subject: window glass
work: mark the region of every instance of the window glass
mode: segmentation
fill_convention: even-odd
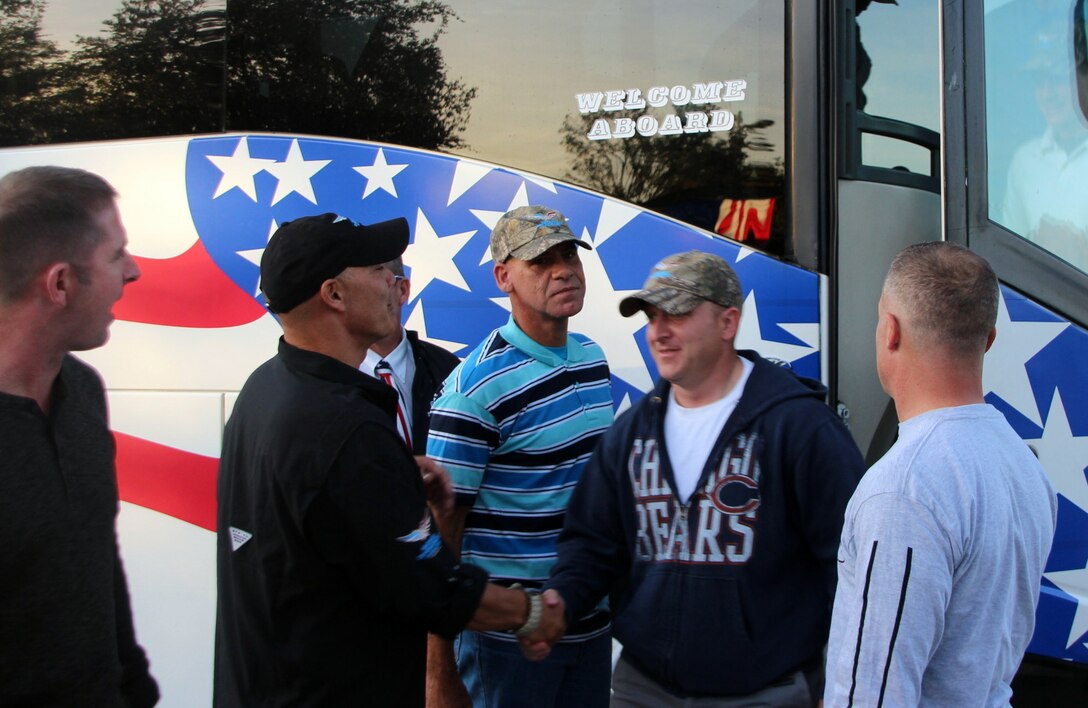
[[[1084,0],[987,0],[985,7],[986,123],[989,218],[1083,271],[1088,271],[1088,144],[1088,124],[1082,92],[1088,73],[1084,51]]]
[[[457,0],[404,3],[398,0],[236,0],[213,2],[182,0],[127,4],[114,0],[20,0],[43,11],[39,40],[53,52],[46,63],[56,70],[42,87],[37,133],[0,136],[11,144],[240,130],[293,132],[356,138],[451,152],[582,185],[780,254],[785,245],[785,3],[754,0],[550,0]]]
[[[511,0],[501,3],[482,0],[457,3],[462,22],[450,28],[442,45],[452,71],[479,88],[464,136],[467,154],[565,179],[758,245],[781,241],[784,124],[784,13],[782,4],[750,0],[738,2],[661,2],[621,0],[559,0],[544,6],[534,0]]]
[[[878,135],[862,133],[862,158],[865,165],[913,172],[923,174],[930,174],[930,152],[927,148],[902,140]]]
[[[898,120],[935,131],[940,131],[940,91],[938,17],[938,3],[927,0],[856,0],[856,33],[857,107],[869,115]],[[922,174],[930,174],[929,152],[906,141],[863,135],[862,160],[865,165],[903,169]]]

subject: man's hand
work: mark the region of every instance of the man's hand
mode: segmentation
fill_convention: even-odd
[[[425,456],[414,456],[420,469],[429,505],[436,518],[445,519],[452,511],[454,507],[454,496],[452,482],[448,473],[438,462]]]
[[[533,634],[518,639],[522,653],[531,660],[539,661],[547,657],[552,648],[556,644],[566,631],[565,611],[565,604],[562,598],[555,590],[549,589],[542,594],[542,616],[539,628]]]

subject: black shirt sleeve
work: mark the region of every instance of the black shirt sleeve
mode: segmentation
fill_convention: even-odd
[[[480,602],[487,579],[486,573],[477,567],[459,563],[442,542],[429,511],[419,469],[395,433],[377,424],[363,424],[346,440],[329,471],[324,489],[317,494],[306,515],[305,525],[318,550],[330,564],[341,566],[345,575],[366,601],[377,603],[376,611],[394,614],[425,627],[428,631],[452,638],[468,623]]]

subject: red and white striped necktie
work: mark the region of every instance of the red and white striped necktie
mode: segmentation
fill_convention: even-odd
[[[412,446],[410,428],[405,413],[405,408],[400,391],[393,378],[393,371],[390,365],[386,360],[382,359],[375,367],[375,374],[394,390],[397,394],[397,428],[399,433],[409,450],[412,451]]]

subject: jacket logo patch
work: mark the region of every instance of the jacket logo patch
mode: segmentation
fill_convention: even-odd
[[[252,533],[243,530],[232,526],[229,530],[232,552],[236,551],[252,538]]]
[[[729,474],[720,479],[714,486],[710,494],[713,505],[722,513],[732,515],[741,515],[758,508],[761,502],[760,491],[755,481],[746,476]]]
[[[419,526],[402,536],[397,536],[397,541],[404,544],[415,544],[425,541],[431,534],[431,513],[423,511],[423,520],[419,522]]]
[[[431,518],[429,512],[425,511],[422,519],[418,527],[409,533],[399,537],[395,540],[405,543],[411,543],[422,542],[428,539],[431,534]]]
[[[395,540],[405,543],[422,543],[415,560],[425,560],[434,557],[439,551],[442,544],[440,535],[432,535],[432,520],[429,512],[425,511],[423,517],[418,527],[409,533],[399,537]]]

